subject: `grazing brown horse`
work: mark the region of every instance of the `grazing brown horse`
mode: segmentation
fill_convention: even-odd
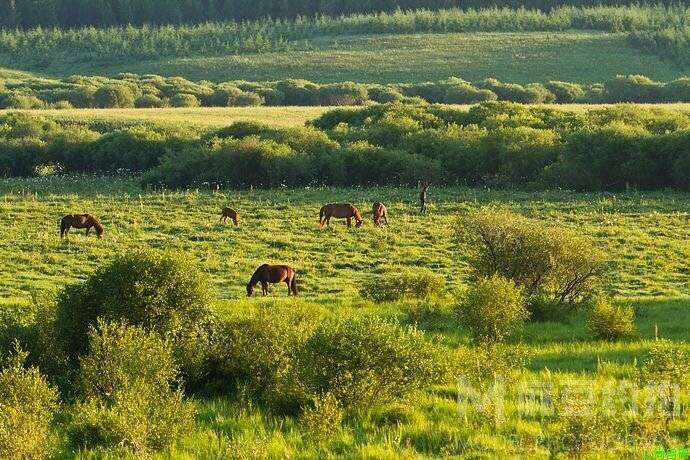
[[[247,292],[247,296],[252,296],[255,286],[260,282],[262,286],[262,293],[264,296],[268,294],[269,283],[275,284],[276,283],[285,282],[288,287],[288,297],[291,293],[297,295],[296,281],[295,279],[296,275],[295,271],[292,267],[285,265],[273,265],[263,264],[255,271],[246,287]]]
[[[375,225],[379,226],[382,218],[387,226],[388,225],[387,216],[387,211],[385,206],[380,202],[375,202],[372,209],[373,215],[373,220]]]
[[[223,208],[222,213],[220,220],[222,223],[226,224],[227,219],[230,218],[233,222],[235,226],[238,226],[239,224],[240,217],[237,211],[231,208],[227,207]]]
[[[70,229],[72,227],[80,229],[85,227],[86,231],[86,236],[88,236],[90,230],[93,226],[98,237],[101,238],[104,231],[104,228],[96,218],[89,214],[76,214],[72,215],[67,215],[62,218],[60,224],[60,232],[61,238],[67,237]]]
[[[325,204],[320,210],[320,228],[325,225],[330,226],[330,220],[332,217],[339,218],[346,218],[348,228],[350,228],[352,224],[351,222],[353,217],[355,219],[357,228],[361,227],[364,222],[358,209],[349,203],[337,203],[335,204]]]

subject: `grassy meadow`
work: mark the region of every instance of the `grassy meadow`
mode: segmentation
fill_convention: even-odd
[[[121,72],[150,73],[168,76],[180,76],[193,80],[227,81],[231,80],[267,81],[289,78],[303,78],[319,83],[350,81],[365,83],[414,83],[439,80],[455,75],[471,81],[490,77],[517,83],[544,82],[558,80],[592,83],[604,81],[620,74],[644,74],[655,80],[669,81],[686,74],[671,62],[663,61],[656,56],[644,53],[629,44],[625,34],[590,31],[567,31],[563,32],[439,33],[324,36],[298,42],[281,51],[235,53],[217,56],[200,55],[113,63],[94,60],[64,65],[58,61],[43,68],[32,70],[39,76],[62,77],[77,74],[114,76]]]
[[[198,128],[221,127],[240,121],[248,120],[265,123],[277,127],[286,127],[303,126],[306,121],[313,119],[330,109],[330,107],[223,107],[144,109],[131,108],[123,109],[70,109],[66,110],[42,109],[21,111],[65,123],[116,123],[127,124],[148,123],[165,126],[180,126]],[[18,110],[0,110],[0,114],[10,112],[18,112]]]
[[[613,297],[633,303],[637,312],[638,338],[618,343],[591,341],[585,329],[583,311],[557,323],[529,323],[510,343],[525,346],[532,360],[520,375],[527,381],[538,378],[622,378],[630,374],[633,364],[644,357],[656,334],[679,341],[690,335],[690,287],[687,276],[690,239],[688,194],[676,193],[581,194],[561,192],[532,193],[455,188],[431,189],[429,214],[417,214],[416,189],[378,188],[217,191],[142,191],[132,178],[65,177],[3,180],[0,184],[0,220],[5,232],[0,245],[0,303],[21,308],[33,298],[84,278],[115,255],[147,247],[174,249],[194,258],[213,280],[219,297],[217,309],[235,314],[257,308],[289,308],[296,304],[326,311],[327,316],[345,313],[378,315],[406,323],[414,322],[447,347],[450,358],[458,346],[467,346],[469,337],[450,312],[457,289],[467,285],[466,245],[454,237],[456,216],[492,202],[527,216],[576,230],[604,251],[612,268],[604,287]],[[155,455],[161,458],[317,458],[334,455],[355,458],[378,458],[485,455],[549,458],[543,443],[553,428],[541,418],[520,419],[511,405],[506,423],[476,433],[456,410],[457,389],[452,385],[429,388],[401,406],[376,408],[347,417],[339,434],[324,445],[311,442],[296,419],[279,416],[238,396],[196,396],[197,426],[174,448]],[[446,293],[432,302],[437,313],[422,315],[423,306],[412,300],[378,304],[360,297],[358,286],[372,276],[410,267],[426,267],[446,278]],[[244,287],[254,268],[264,262],[292,264],[298,272],[299,298],[286,298],[284,286],[275,285],[268,299],[246,299]],[[328,229],[318,229],[318,210],[322,202],[351,201],[361,208],[366,219],[363,228],[348,230],[341,220]],[[102,240],[73,229],[68,241],[59,241],[58,220],[65,213],[89,212],[101,218],[106,230]],[[111,458],[130,455],[115,448],[71,452],[59,423],[54,434],[62,458]],[[391,227],[375,228],[370,220],[370,205],[377,199],[387,204]],[[219,225],[219,211],[224,204],[234,206],[242,215],[240,227]],[[686,444],[690,421],[686,415],[675,421],[671,431],[673,443]],[[602,456],[637,456],[643,447],[621,445]]]

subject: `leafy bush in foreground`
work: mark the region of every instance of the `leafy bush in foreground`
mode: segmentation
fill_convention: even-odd
[[[188,384],[194,384],[203,378],[213,316],[211,307],[213,296],[208,282],[188,258],[180,254],[150,251],[140,251],[121,256],[98,270],[84,282],[66,287],[58,297],[56,324],[57,335],[64,342],[66,352],[74,359],[86,353],[88,345],[87,332],[101,319],[108,321],[120,321],[140,327],[147,331],[155,331],[171,341],[174,355],[183,372]]]
[[[109,324],[101,321],[96,328],[92,328],[88,336],[90,351],[80,359],[79,394],[80,398],[74,409],[74,418],[70,434],[75,446],[124,446],[139,456],[170,446],[184,433],[188,432],[193,425],[194,407],[185,401],[181,389],[173,390],[172,386],[177,383],[177,371],[170,346],[155,333],[147,333],[139,328],[122,324]]]
[[[25,368],[26,353],[16,349],[15,355],[10,358],[0,374],[0,457],[11,459],[38,458],[48,457],[49,452],[49,443],[50,425],[58,405],[58,392],[50,386],[36,368]]]
[[[457,313],[462,324],[469,328],[475,341],[481,344],[501,342],[520,328],[529,317],[524,296],[521,288],[517,287],[514,281],[493,274],[491,277],[478,279],[467,289],[456,308]]]
[[[302,403],[298,395],[293,395],[285,380],[289,373],[293,371],[295,354],[308,339],[318,323],[320,314],[317,310],[292,307],[261,309],[246,316],[239,316],[227,319],[219,324],[213,347],[212,377],[225,385],[232,384],[240,384],[247,388],[251,396],[262,399],[277,409],[293,410]]]
[[[346,408],[380,404],[403,397],[412,391],[442,380],[446,377],[447,369],[440,349],[428,340],[423,333],[411,327],[406,328],[376,317],[339,317],[325,319],[316,328],[296,356],[295,377],[307,394],[312,395],[332,394]]]

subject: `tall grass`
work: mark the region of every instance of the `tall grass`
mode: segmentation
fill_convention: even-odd
[[[20,64],[24,67],[29,63],[40,67],[54,60],[65,59],[69,61],[143,59],[199,54],[210,55],[264,52],[309,46],[308,41],[321,36],[395,33],[399,34],[433,32],[438,33],[453,32],[556,31],[574,28],[615,32],[650,31],[682,25],[690,15],[690,9],[684,6],[656,6],[589,7],[558,7],[549,11],[503,8],[475,9],[415,10],[331,17],[323,16],[311,18],[299,17],[293,20],[267,18],[249,22],[226,22],[176,26],[155,26],[98,28],[88,27],[74,29],[42,28],[0,31],[0,62],[6,65]]]

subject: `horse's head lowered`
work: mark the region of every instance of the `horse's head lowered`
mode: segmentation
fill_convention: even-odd
[[[246,287],[247,295],[249,297],[251,297],[253,293],[254,289],[254,287],[251,282],[249,283],[248,283]]]

